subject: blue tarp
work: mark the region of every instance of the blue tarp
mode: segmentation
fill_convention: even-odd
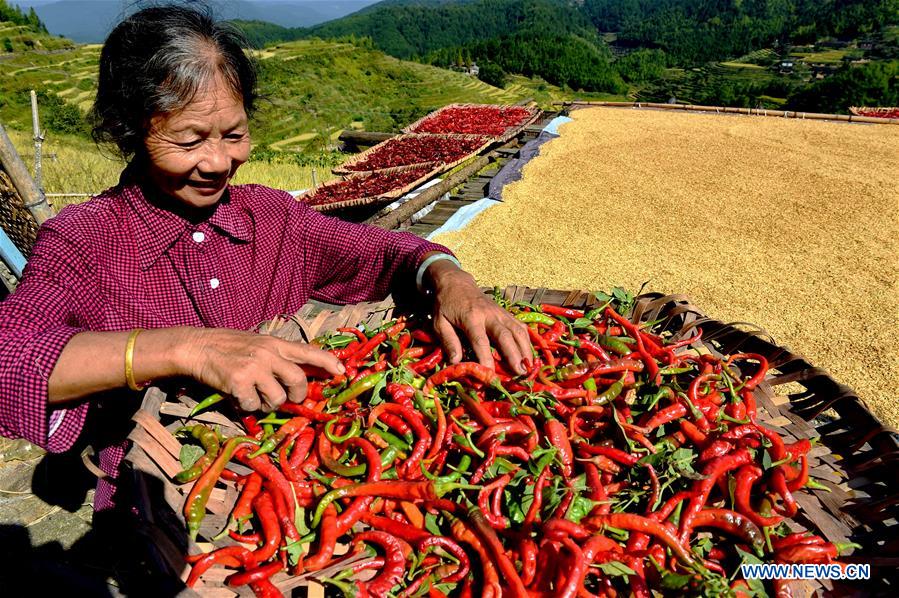
[[[572,120],[568,117],[561,116],[552,120],[543,130],[538,137],[528,142],[519,150],[518,157],[509,160],[491,180],[488,190],[488,196],[460,209],[438,229],[427,236],[428,240],[442,233],[460,231],[478,214],[487,209],[496,205],[502,201],[501,196],[504,186],[521,178],[524,165],[539,154],[540,147],[545,143],[559,136],[558,130],[559,126]]]

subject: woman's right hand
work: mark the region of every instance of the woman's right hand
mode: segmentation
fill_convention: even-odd
[[[345,373],[343,365],[335,356],[313,345],[280,339],[270,336],[229,329],[198,329],[184,342],[181,359],[187,374],[206,385],[233,396],[244,411],[272,411],[286,401],[300,402],[306,397],[307,381],[302,365],[320,368],[333,376]]]

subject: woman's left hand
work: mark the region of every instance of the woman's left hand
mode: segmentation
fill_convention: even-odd
[[[503,358],[515,373],[524,374],[532,361],[533,351],[526,325],[516,319],[486,296],[476,285],[473,277],[448,261],[438,261],[428,269],[428,276],[431,281],[435,296],[433,317],[435,331],[441,339],[445,354],[450,363],[460,363],[463,353],[457,330],[461,330],[467,337],[480,364],[493,369],[494,359],[491,350],[491,340],[497,346]]]

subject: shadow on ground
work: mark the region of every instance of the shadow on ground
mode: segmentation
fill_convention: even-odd
[[[129,513],[105,513],[93,515],[90,505],[95,480],[81,462],[78,450],[60,455],[48,454],[30,460],[3,461],[0,476],[0,594],[5,597],[34,596],[176,596],[183,587],[180,582],[154,573],[160,570],[150,555],[149,544],[136,517]],[[28,469],[33,471],[28,485]]]

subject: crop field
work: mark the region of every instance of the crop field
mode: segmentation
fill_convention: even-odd
[[[899,172],[899,127],[774,118],[609,108],[574,110],[571,122],[525,167],[523,179],[505,188],[502,203],[477,216],[466,229],[435,238],[452,249],[480,283],[487,286],[516,284],[563,289],[606,289],[616,285],[635,290],[647,281],[647,290],[686,294],[711,315],[727,321],[751,322],[766,329],[775,339],[855,389],[879,417],[891,425],[899,424],[899,405],[895,400],[899,366],[894,340],[899,332],[899,280],[895,266],[899,258],[899,223],[895,193]]]

